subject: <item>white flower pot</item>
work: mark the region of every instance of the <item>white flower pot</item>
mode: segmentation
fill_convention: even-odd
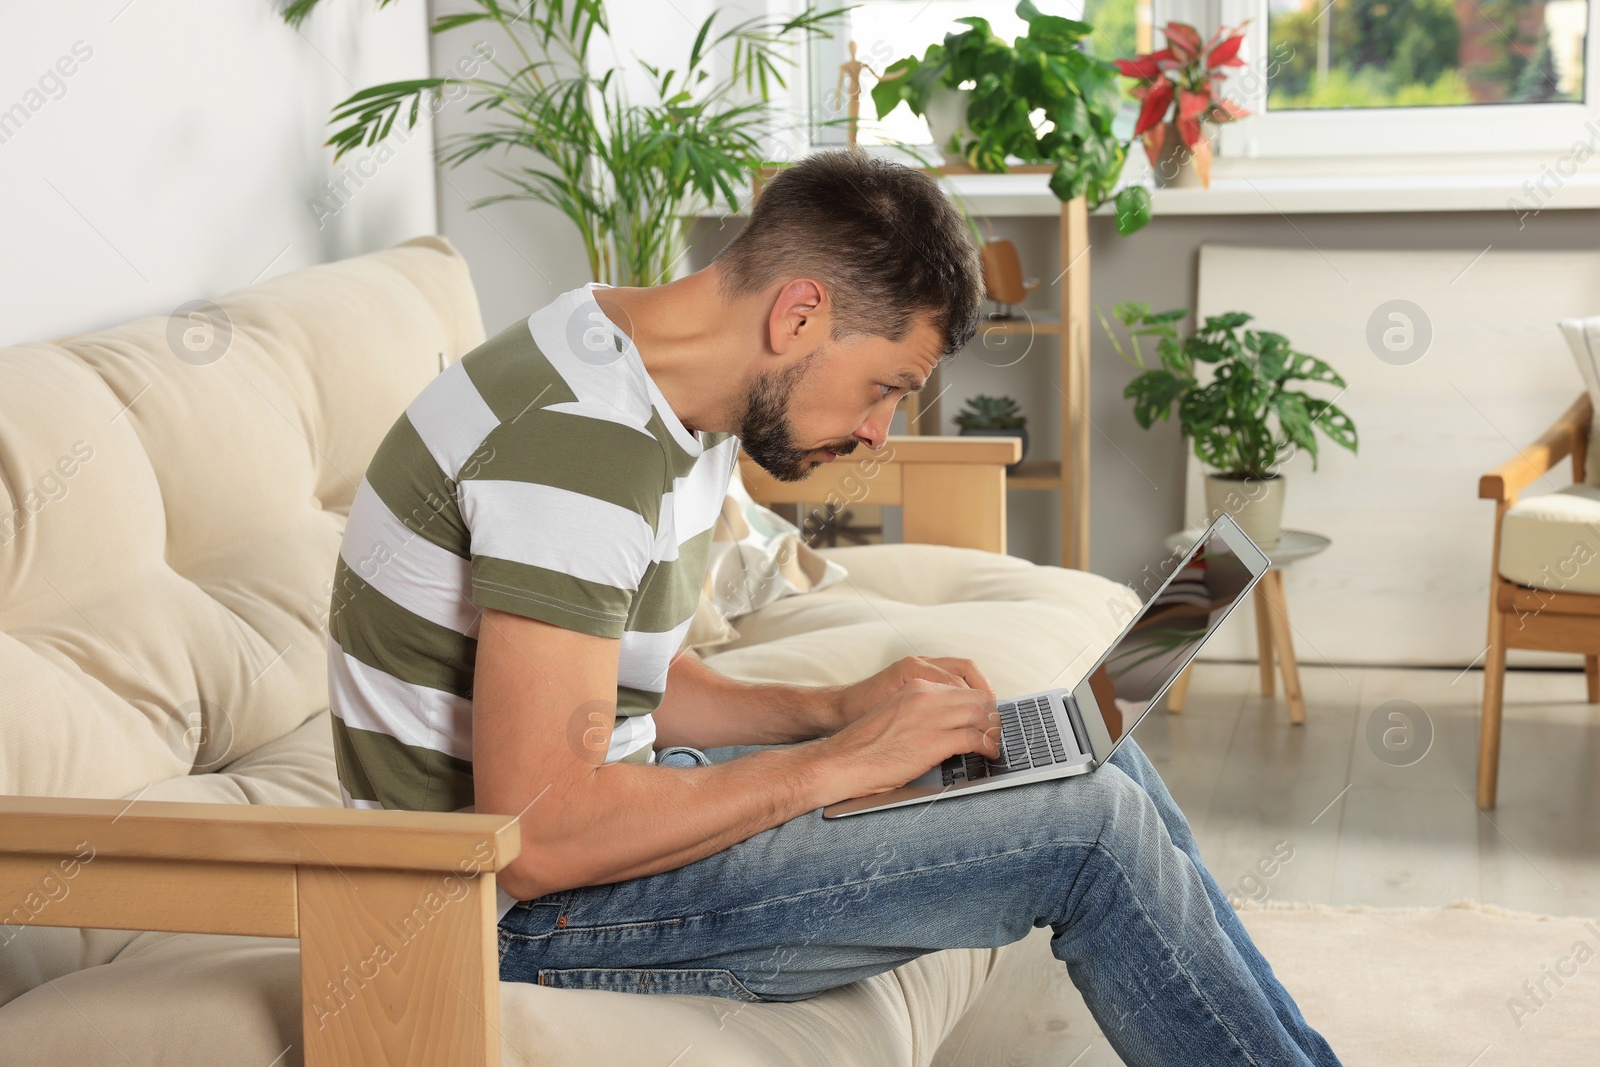
[[[952,137],[958,134],[966,136],[966,113],[972,90],[956,89],[940,86],[931,91],[924,110],[924,116],[928,124],[933,141],[947,163],[959,163],[964,161],[960,153],[950,151],[947,147]]]
[[[1221,512],[1227,512],[1256,544],[1264,549],[1275,547],[1281,538],[1281,519],[1287,479],[1280,473],[1264,479],[1247,479],[1231,478],[1207,473],[1205,481],[1207,525]]]

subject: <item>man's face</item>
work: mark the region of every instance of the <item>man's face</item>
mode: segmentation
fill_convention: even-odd
[[[738,432],[743,450],[763,469],[780,481],[802,481],[820,464],[854,451],[861,442],[874,449],[883,448],[893,411],[900,398],[924,384],[941,356],[941,336],[922,315],[901,341],[866,335],[852,335],[840,340],[828,340],[781,370],[760,372],[746,393],[746,406]]]

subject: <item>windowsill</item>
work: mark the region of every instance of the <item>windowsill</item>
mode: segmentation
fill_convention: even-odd
[[[1438,158],[1215,159],[1210,188],[1152,189],[1153,216],[1207,215],[1302,214],[1563,210],[1600,208],[1600,164],[1583,167],[1555,182],[1558,154]],[[1055,215],[1060,205],[1048,189],[1044,174],[951,175],[950,186],[973,213],[989,217]],[[1141,148],[1135,146],[1124,172],[1130,181],[1148,183],[1149,167]],[[1096,214],[1111,215],[1114,207],[1106,203]],[[1544,188],[1524,186],[1544,176]]]

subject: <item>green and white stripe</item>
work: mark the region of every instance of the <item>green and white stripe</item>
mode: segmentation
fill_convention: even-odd
[[[590,286],[571,292],[482,344],[438,376],[415,399],[379,445],[354,498],[334,575],[328,660],[338,774],[347,806],[447,811],[472,808],[472,685],[481,608],[493,607],[620,642],[616,717],[605,761],[653,762],[654,711],[661,701],[670,665],[698,604],[711,536],[736,462],[738,441],[728,433],[690,434],[671,411],[631,344],[599,311]],[[570,346],[574,321],[590,331],[600,325],[623,346],[618,359],[602,363]]]

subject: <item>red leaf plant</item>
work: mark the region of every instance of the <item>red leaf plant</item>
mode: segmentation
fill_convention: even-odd
[[[1164,27],[1167,48],[1115,63],[1121,74],[1140,82],[1131,92],[1142,104],[1133,136],[1142,137],[1153,163],[1161,155],[1168,120],[1175,124],[1183,143],[1194,151],[1204,138],[1203,123],[1221,124],[1245,117],[1250,113],[1220,95],[1221,82],[1228,68],[1245,66],[1239,55],[1245,23],[1233,29],[1222,28],[1203,44],[1199,32],[1191,25],[1174,21]]]

